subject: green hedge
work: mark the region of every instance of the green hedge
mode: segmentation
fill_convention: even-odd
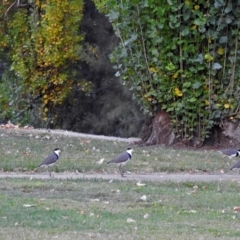
[[[213,126],[226,118],[235,120],[240,118],[240,78],[239,31],[240,1],[229,1],[225,3],[223,0],[210,1],[198,0],[193,1],[189,0],[184,1],[170,0],[166,1],[162,0],[125,0],[119,1],[109,0],[95,2],[100,11],[104,11],[112,23],[121,43],[110,57],[115,64],[117,75],[124,79],[133,91],[135,96],[141,103],[142,108],[151,115],[155,115],[160,109],[167,111],[172,119],[172,124],[178,137],[189,141],[194,135],[203,141],[208,137]]]

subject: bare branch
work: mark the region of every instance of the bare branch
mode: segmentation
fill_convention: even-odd
[[[6,18],[8,13],[11,9],[12,8],[15,6],[19,8],[23,8],[29,6],[29,4],[22,4],[21,5],[20,0],[15,0],[8,8],[5,13],[4,16],[4,20]]]
[[[4,15],[4,19],[5,19],[7,15],[10,10],[16,3],[16,1],[14,1],[8,8],[6,11]]]

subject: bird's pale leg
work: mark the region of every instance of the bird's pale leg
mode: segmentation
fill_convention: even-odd
[[[124,175],[125,169],[124,164],[122,167],[122,176],[125,177]]]
[[[121,164],[119,167],[120,172],[122,177],[126,177],[124,175],[124,170]]]
[[[119,164],[119,171],[122,177],[122,175],[121,164],[120,166]]]
[[[50,178],[51,176],[51,169],[49,169],[49,166],[47,167]]]

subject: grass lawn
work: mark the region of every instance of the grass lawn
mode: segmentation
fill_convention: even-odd
[[[144,186],[139,187],[133,182],[126,181],[76,180],[54,180],[0,179],[0,233],[1,239],[89,239],[188,239],[240,239],[240,214],[233,212],[233,207],[240,204],[240,182],[232,182],[190,183],[176,183],[170,182],[160,183],[146,182]],[[145,194],[146,200],[140,200]]]
[[[126,150],[129,145],[125,142],[100,140],[53,135],[51,133],[37,134],[22,132],[0,130],[0,168],[4,171],[31,171],[36,170],[37,166],[42,162],[44,158],[50,154],[54,148],[59,147],[62,151],[59,162],[55,166],[53,170],[57,172],[69,171],[90,172],[103,172],[111,173],[118,172],[118,168],[114,165],[107,165],[106,162]],[[215,151],[188,150],[174,149],[158,146],[143,147],[133,146],[134,151],[132,161],[126,167],[130,172],[141,173],[166,172],[171,173],[185,172],[198,173],[204,172],[215,173],[229,173],[229,167],[236,162],[236,159],[229,160],[228,158],[222,156]],[[102,164],[98,164],[98,161],[103,158],[106,160]],[[42,171],[38,169],[37,171]]]
[[[31,179],[7,179],[0,179],[0,239],[6,240],[21,239],[28,240],[37,239],[70,239],[151,239],[205,239],[240,239],[240,213],[234,213],[233,208],[240,205],[240,181],[202,182],[165,182],[159,183],[145,182],[146,186],[138,186],[132,181],[76,180],[65,180],[49,179],[45,180]],[[58,172],[67,171],[114,173],[118,171],[116,165],[107,165],[106,161],[126,150],[129,144],[122,142],[106,141],[44,134],[35,134],[1,130],[0,135],[0,170],[5,171],[18,171],[22,172],[35,171],[37,166],[54,148],[58,147],[63,150],[59,161],[53,169]],[[127,166],[128,171],[136,173],[154,173],[159,172],[180,173],[199,173],[203,172],[216,173],[228,173],[229,165],[235,163],[235,159],[230,160],[223,157],[214,151],[204,151],[176,150],[159,146],[145,147],[133,146],[134,150],[133,158]],[[106,160],[101,164],[96,163],[102,158]]]

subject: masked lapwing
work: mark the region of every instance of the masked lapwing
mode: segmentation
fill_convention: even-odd
[[[233,170],[235,168],[239,168],[240,170],[240,160],[236,162],[230,169],[231,170]],[[240,171],[239,169],[239,173],[240,175]]]
[[[55,148],[57,149],[54,149],[53,153],[48,156],[38,167],[44,167],[48,169],[48,172],[51,178],[51,172],[49,168],[52,166],[58,161],[60,153],[61,152],[59,148]]]
[[[107,163],[107,164],[112,163],[114,163],[118,165],[119,166],[119,170],[122,177],[124,177],[124,171],[123,166],[132,158],[132,154],[133,150],[132,148],[128,148],[127,151],[119,155],[115,158],[108,162]]]
[[[229,149],[231,148],[227,149],[219,150],[219,152],[228,157],[231,159],[231,158],[238,157],[240,154],[240,150],[234,149]]]

